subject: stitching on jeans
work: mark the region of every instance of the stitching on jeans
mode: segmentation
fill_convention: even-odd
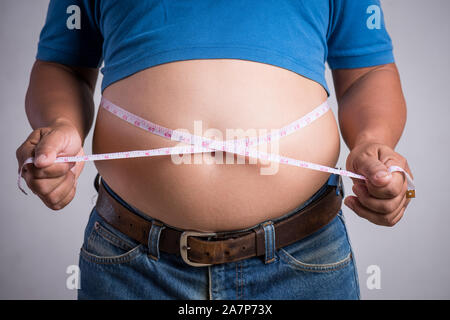
[[[110,231],[101,223],[96,219],[87,240],[86,246],[82,246],[79,254],[88,261],[99,264],[108,264],[112,265],[117,264],[128,262],[136,258],[143,250],[143,245],[139,244],[134,247],[132,246],[124,240],[119,238],[119,236],[115,235]],[[110,256],[106,257],[96,255],[92,253],[87,250],[91,247],[93,242],[96,235],[102,239],[121,249],[126,250],[126,252],[122,254],[114,256]],[[116,242],[111,242],[118,240],[118,239],[128,246],[126,249],[122,247]],[[112,235],[112,238],[109,240],[107,235]],[[96,230],[95,223],[97,223],[98,227]]]
[[[237,270],[238,263],[236,263],[236,283],[235,281],[236,285],[236,299],[239,299],[239,295],[238,290],[239,290],[238,277],[238,268]]]
[[[335,271],[341,269],[349,264],[352,260],[352,251],[343,259],[337,262],[328,264],[317,265],[313,264],[309,264],[303,263],[299,261],[292,256],[286,251],[282,248],[280,248],[280,251],[292,260],[289,260],[285,258],[281,257],[281,259],[288,263],[290,265],[297,269],[305,271],[314,272],[322,272]]]
[[[212,277],[211,266],[208,266],[208,281],[209,291],[208,289],[209,295],[209,300],[213,300],[212,283]]]
[[[243,267],[243,263],[241,263],[241,298],[244,299],[244,278]]]
[[[243,299],[243,282],[244,284],[243,277],[243,264],[238,262],[237,262],[235,266],[236,266],[236,299]]]
[[[93,233],[95,230],[95,229],[93,226],[92,228],[87,239],[86,238],[86,242],[85,244],[86,248],[90,247],[91,243],[94,240],[92,240],[94,236]]]
[[[358,299],[361,299],[359,281],[357,271],[356,261],[354,255],[352,246],[349,235],[347,231],[347,227],[345,221],[345,217],[344,217],[342,209],[340,211],[340,216],[338,213],[339,218],[340,218],[343,225],[346,231],[346,235],[347,241],[349,245],[352,258],[351,259],[353,263],[354,273],[353,271],[354,277],[355,289],[357,292]]]
[[[88,261],[99,264],[107,264],[111,265],[124,263],[129,262],[133,260],[139,256],[139,254],[143,252],[142,247],[143,247],[142,243],[135,248],[130,251],[118,256],[106,257],[99,256],[89,252],[84,248],[82,247],[80,251],[80,255]]]
[[[94,227],[91,233],[96,232],[99,236],[103,238],[107,241],[121,249],[129,251],[130,250],[134,248],[134,246],[132,246],[128,243],[121,239],[116,235],[115,235],[105,228],[101,223],[97,222],[98,224],[98,228]]]

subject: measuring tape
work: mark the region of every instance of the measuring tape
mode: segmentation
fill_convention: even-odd
[[[331,173],[358,179],[367,180],[364,176],[348,171],[329,167],[313,163],[251,149],[253,147],[263,143],[270,143],[290,134],[306,126],[316,120],[330,110],[329,105],[326,101],[304,116],[285,126],[280,129],[274,130],[269,134],[261,136],[251,137],[222,141],[218,141],[200,136],[163,127],[133,114],[102,97],[100,106],[114,115],[133,125],[153,134],[158,135],[164,138],[187,144],[186,146],[167,147],[163,148],[99,154],[78,156],[62,157],[56,158],[55,163],[66,162],[81,162],[146,157],[201,153],[220,151],[259,159],[314,170]],[[397,171],[404,173],[407,180],[408,189],[406,195],[407,198],[415,198],[415,188],[413,180],[403,168],[396,166],[390,166],[387,170],[392,173]],[[21,187],[21,178],[23,169],[26,164],[33,163],[34,157],[29,157],[21,166],[18,178],[18,187],[23,193],[27,194],[25,190]]]

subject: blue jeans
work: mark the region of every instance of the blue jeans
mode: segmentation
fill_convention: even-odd
[[[156,244],[149,247],[139,243],[106,223],[93,207],[86,228],[79,261],[81,281],[81,287],[78,291],[78,299],[247,299],[359,299],[360,295],[356,267],[343,216],[342,211],[329,223],[314,233],[292,244],[277,250],[273,250],[274,259],[267,265],[262,257],[254,257],[240,261],[204,267],[195,267],[187,265],[180,256],[159,251]],[[283,219],[301,209],[325,192],[328,187],[342,181],[340,176],[332,174],[327,182],[308,200],[297,208],[278,219]],[[142,215],[139,211],[126,204],[102,179],[102,183],[117,200],[126,205],[137,214]],[[344,191],[341,183],[336,193]],[[159,256],[158,261],[148,255],[149,254]]]

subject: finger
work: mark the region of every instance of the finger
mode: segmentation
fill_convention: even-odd
[[[396,224],[399,220],[398,214],[400,216],[405,209],[405,207],[401,207],[397,210],[388,215],[383,215],[375,212],[365,207],[359,202],[358,198],[350,196],[346,198],[353,198],[352,201],[346,199],[345,204],[355,212],[359,216],[375,224],[383,226],[392,226]]]
[[[396,224],[400,219],[397,215],[403,215],[404,210],[407,209],[403,205],[403,202],[401,205],[398,209],[391,213],[386,215],[380,214],[369,209],[363,206],[360,202],[357,197],[350,196],[345,199],[344,203],[349,207],[359,216],[370,221],[375,224],[385,226],[392,226]],[[406,198],[402,201],[406,203]]]
[[[27,171],[24,178],[27,183],[28,187],[36,194],[46,196],[52,192],[62,184],[66,182],[67,177],[70,173],[60,177],[48,179],[36,179],[32,176],[30,171]]]
[[[394,198],[403,193],[407,183],[405,175],[401,172],[395,171],[390,174],[391,177],[389,182],[385,185],[381,186],[375,182],[373,178],[366,181],[366,185],[370,194],[375,197],[381,199],[390,199]],[[398,166],[404,169],[406,161],[403,157],[397,157],[395,158],[391,155],[387,155],[385,159],[381,159],[384,163],[386,167]]]
[[[58,202],[59,203],[54,204],[46,203],[44,200],[44,204],[46,204],[46,206],[53,210],[60,210],[69,204],[73,199],[76,193],[76,184],[63,199]]]
[[[383,199],[377,198],[371,195],[368,190],[366,186],[358,184],[352,187],[353,192],[358,198],[361,204],[367,208],[370,208],[371,210],[380,214],[389,214],[399,208],[402,204],[406,198],[406,183],[403,188],[400,194],[393,198],[389,199]]]
[[[406,208],[406,206],[402,207],[398,214],[393,219],[391,223],[392,223],[392,226],[396,225],[401,219],[404,215]]]
[[[55,178],[63,176],[76,164],[73,162],[68,162],[66,163],[55,163],[47,167],[42,168],[38,168],[33,165],[34,166],[29,166],[29,170],[31,174],[34,179],[44,179]]]
[[[350,177],[353,182],[354,185],[358,185],[360,184],[364,185],[366,184],[365,180],[357,178]]]
[[[386,165],[376,157],[362,157],[357,159],[355,164],[358,173],[366,177],[366,184],[369,183],[374,187],[383,187],[389,184],[392,178],[392,177]]]
[[[32,189],[31,190],[30,184],[31,186],[31,180],[32,182],[33,178],[31,174],[27,169],[26,171],[24,166],[24,169],[22,171],[21,176],[25,181],[29,189],[35,194],[37,193]]]
[[[401,194],[403,189],[406,185],[406,180],[403,173],[399,172],[391,172],[389,180],[387,184],[381,185],[373,180],[375,179],[369,179],[365,181],[365,185],[372,196],[381,199],[391,199],[396,197]]]
[[[65,134],[59,130],[53,130],[48,132],[44,132],[41,138],[34,151],[35,155],[34,163],[36,167],[41,168],[47,167],[53,164],[56,159],[57,155],[64,152],[68,144]]]
[[[75,178],[78,179],[80,175],[82,170],[83,170],[85,162],[77,162],[70,170],[75,174]]]
[[[36,145],[39,141],[41,135],[39,130],[34,130],[27,138],[19,147],[16,151],[16,156],[18,163],[19,171],[21,167],[25,160],[33,156]],[[27,166],[23,168],[25,169],[30,166]]]
[[[73,173],[69,172],[66,176],[64,181],[53,190],[49,193],[45,195],[39,195],[39,196],[47,206],[55,210],[58,206],[68,195],[75,186],[75,178]]]

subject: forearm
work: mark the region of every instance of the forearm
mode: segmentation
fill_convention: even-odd
[[[340,79],[341,84],[338,88],[338,97],[339,109],[338,114],[340,127],[343,139],[351,151],[357,145],[367,142],[374,142],[384,144],[394,149],[398,142],[402,134],[406,121],[406,104],[403,96],[398,72],[394,64],[391,64],[371,69],[367,72],[358,75],[354,73],[355,79],[351,79],[347,81],[348,85],[345,85],[345,80]]]
[[[29,86],[26,96],[25,106],[27,115],[32,128],[46,127],[59,122],[65,122],[70,124],[76,128],[80,136],[83,143],[92,125],[94,114],[93,92],[96,78],[91,70],[88,80],[81,74],[68,67],[59,64],[37,61],[34,65],[31,73]]]

